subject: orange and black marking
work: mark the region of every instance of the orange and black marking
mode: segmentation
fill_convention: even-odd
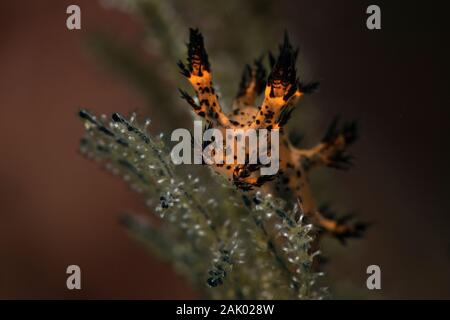
[[[231,113],[226,115],[220,106],[219,98],[214,89],[211,69],[202,34],[196,29],[190,29],[187,63],[179,62],[180,73],[186,77],[194,89],[197,100],[190,96],[187,92],[180,90],[182,98],[188,102],[194,112],[208,123],[208,126],[223,130],[230,128],[235,129],[279,129],[281,134],[280,139],[280,169],[278,174],[273,176],[262,176],[258,174],[262,164],[217,164],[211,165],[214,171],[225,176],[238,188],[247,191],[259,189],[281,195],[286,198],[299,201],[307,218],[322,231],[333,235],[343,242],[349,237],[361,237],[367,225],[362,223],[350,223],[349,218],[335,218],[318,208],[312,195],[307,174],[316,167],[325,166],[338,169],[347,169],[351,167],[353,158],[347,151],[348,147],[358,138],[356,122],[346,123],[339,129],[338,117],[334,119],[321,142],[309,149],[300,149],[293,145],[283,131],[297,103],[303,95],[315,92],[319,87],[319,82],[305,83],[301,82],[297,75],[296,65],[298,50],[293,48],[286,32],[277,57],[269,53],[270,73],[266,71],[262,58],[256,59],[252,65],[245,65]],[[257,96],[264,94],[261,105],[256,105]]]

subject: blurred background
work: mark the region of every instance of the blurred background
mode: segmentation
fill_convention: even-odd
[[[123,211],[147,212],[139,198],[120,181],[80,155],[77,146],[84,129],[75,114],[80,107],[103,113],[137,111],[152,118],[155,129],[167,132],[187,120],[187,106],[179,101],[177,88],[185,85],[175,66],[176,61],[183,58],[189,27],[199,27],[204,35],[213,70],[226,104],[230,104],[237,89],[242,66],[269,49],[275,51],[285,29],[289,31],[293,43],[300,45],[299,74],[304,80],[322,80],[320,92],[303,99],[289,126],[305,135],[304,144],[309,145],[320,139],[333,116],[340,113],[345,120],[358,119],[361,127],[361,138],[351,150],[356,157],[356,166],[347,173],[324,169],[313,177],[317,200],[330,203],[339,211],[355,211],[363,220],[375,222],[364,239],[351,241],[345,248],[331,238],[324,245],[324,252],[330,261],[326,267],[327,277],[336,298],[450,298],[450,204],[448,198],[450,171],[450,156],[447,139],[450,128],[448,82],[449,32],[443,2],[430,4],[376,1],[382,11],[382,30],[370,31],[365,27],[368,1],[247,1],[167,1],[163,5],[135,6],[139,1],[20,1],[0,2],[0,127],[2,131],[0,166],[0,298],[134,298],[157,299],[198,298],[197,294],[166,264],[157,260],[127,234],[117,220]],[[382,272],[382,290],[374,292],[366,289],[366,267],[372,264],[380,265]],[[66,290],[66,266],[76,264],[82,268],[82,291]],[[66,9],[71,3],[81,7],[82,30],[68,30]]]

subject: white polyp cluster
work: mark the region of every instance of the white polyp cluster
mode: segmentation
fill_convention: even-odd
[[[172,262],[176,270],[190,279],[197,287],[202,288],[211,298],[230,299],[240,298],[253,299],[282,299],[322,297],[322,291],[316,290],[314,284],[318,275],[312,271],[312,259],[320,253],[309,254],[312,237],[309,233],[312,225],[303,225],[301,207],[296,205],[289,210],[284,202],[272,195],[263,195],[259,192],[252,196],[235,189],[221,178],[204,169],[188,173],[179,167],[175,167],[170,159],[170,153],[165,145],[164,135],[153,136],[148,133],[149,119],[141,126],[135,114],[128,118],[114,114],[110,120],[105,116],[97,118],[83,110],[80,115],[85,125],[86,133],[80,144],[80,150],[88,157],[102,163],[107,170],[123,178],[132,189],[140,194],[153,214],[145,220],[132,214],[125,215],[122,221],[129,230],[154,251]],[[149,222],[160,219],[158,223]],[[285,266],[280,267],[280,260]]]

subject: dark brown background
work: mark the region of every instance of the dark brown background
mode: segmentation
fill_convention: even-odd
[[[127,15],[104,9],[94,1],[2,1],[0,8],[0,124],[1,132],[0,185],[0,298],[192,298],[196,296],[180,278],[172,273],[169,266],[156,260],[126,234],[116,220],[123,209],[143,210],[138,198],[117,179],[106,174],[77,153],[78,140],[83,131],[75,115],[79,107],[88,107],[98,112],[128,111],[144,104],[142,97],[119,78],[112,75],[82,49],[86,34],[99,28],[109,29],[120,37],[130,37],[139,30],[139,25]],[[445,10],[437,1],[430,5],[396,2],[396,6],[381,3],[383,30],[370,33],[364,26],[366,1],[281,1],[280,13],[294,30],[290,30],[295,40],[300,42],[311,65],[307,68],[322,79],[321,92],[309,98],[307,105],[320,105],[317,112],[328,115],[318,119],[317,132],[322,132],[333,114],[341,112],[348,118],[358,118],[363,129],[361,139],[352,151],[357,157],[357,166],[348,173],[331,172],[334,187],[321,192],[334,195],[335,202],[357,210],[362,217],[376,223],[364,240],[353,242],[345,249],[330,243],[332,262],[327,269],[340,297],[351,291],[353,296],[399,298],[450,298],[449,171],[450,160],[447,143],[449,127],[448,60],[449,52]],[[377,263],[382,269],[382,293],[369,293],[365,288],[365,267]],[[82,291],[74,292],[65,289],[65,268],[71,263],[82,267]],[[65,9],[71,3],[82,7],[82,31],[68,31],[65,26]]]

